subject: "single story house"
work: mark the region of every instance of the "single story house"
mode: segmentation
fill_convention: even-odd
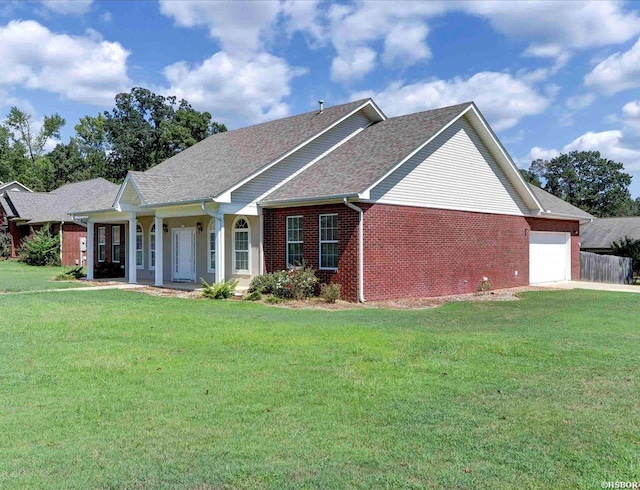
[[[626,237],[636,240],[640,240],[640,217],[617,217],[613,218],[597,218],[592,221],[581,225],[581,242],[580,247],[582,251],[603,254],[612,254],[611,245],[614,242],[619,242]]]
[[[52,232],[58,234],[62,229],[61,238],[61,264],[68,266],[86,264],[86,230],[86,226],[73,220],[67,211],[79,202],[87,200],[91,196],[100,195],[119,186],[100,178],[81,182],[64,185],[50,192],[25,192],[5,191],[0,194],[0,222],[6,221],[11,240],[11,256],[16,258],[21,241],[43,225],[49,223],[52,227]]]
[[[341,284],[344,298],[354,301],[443,295],[472,292],[486,279],[496,289],[544,282],[579,279],[579,225],[592,216],[528,184],[473,102],[392,118],[387,117],[372,99],[363,99],[282,119],[214,135],[144,172],[129,172],[121,187],[87,201],[68,212],[88,225],[88,277],[102,263],[113,260],[113,246],[117,243],[119,257],[128,260],[126,276],[131,284],[141,280],[160,286],[171,281],[214,282],[236,278],[244,288],[255,275],[305,264],[315,269],[321,282]],[[123,234],[113,228],[122,226],[129,245],[122,254]]]

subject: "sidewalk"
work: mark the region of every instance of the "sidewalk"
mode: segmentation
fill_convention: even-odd
[[[585,289],[603,291],[617,292],[640,293],[640,286],[633,285],[601,283],[582,281],[564,281],[562,282],[558,282],[538,284],[535,286],[553,289]]]

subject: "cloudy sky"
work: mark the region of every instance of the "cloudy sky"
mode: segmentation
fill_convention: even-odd
[[[640,3],[611,2],[433,1],[322,2],[317,0],[232,2],[163,0],[134,2],[84,0],[0,1],[0,119],[13,104],[30,111],[38,118],[56,111],[68,120],[63,139],[69,138],[79,117],[112,108],[114,94],[138,85],[183,98],[234,128],[314,109],[321,98],[328,106],[371,95],[390,117],[474,99],[518,165],[526,167],[533,158],[549,158],[565,150],[598,149],[609,158],[623,162],[634,177],[631,194],[640,197]]]

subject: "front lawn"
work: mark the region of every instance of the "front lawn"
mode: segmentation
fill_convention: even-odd
[[[0,293],[5,292],[32,291],[88,286],[90,285],[76,281],[65,282],[52,280],[58,275],[70,269],[67,267],[53,267],[49,266],[43,267],[30,266],[16,261],[0,261]]]
[[[636,295],[582,291],[527,293],[520,302],[457,303],[430,310],[402,311],[363,309],[333,312],[284,309],[246,303],[159,298],[125,290],[0,296],[0,487],[5,488],[443,488],[600,488],[602,481],[637,481],[640,477],[640,362],[640,304]]]

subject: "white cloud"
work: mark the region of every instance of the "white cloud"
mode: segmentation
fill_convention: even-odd
[[[201,110],[205,109],[211,112],[216,120],[236,123],[253,123],[288,116],[290,108],[282,100],[290,94],[290,83],[293,78],[304,74],[305,70],[290,67],[285,60],[266,53],[260,53],[250,58],[234,56],[222,50],[198,65],[192,66],[183,61],[165,67],[164,74],[170,85],[166,91],[188,101]]]
[[[206,1],[190,0],[178,2],[171,0],[160,0],[160,9],[161,13],[174,19],[176,25],[183,27],[205,27],[209,29],[210,36],[220,42],[224,51],[234,53],[249,53],[261,50],[265,36],[280,12],[281,6],[277,0],[265,0],[253,2],[225,1]]]
[[[100,17],[101,21],[105,23],[110,23],[112,20],[112,16],[111,12],[107,11],[105,11]]]
[[[129,53],[120,43],[104,41],[96,39],[95,31],[86,36],[74,36],[54,33],[35,21],[13,21],[0,28],[0,86],[10,87],[21,86],[31,89],[40,89],[58,94],[67,99],[99,105],[106,105],[113,102],[114,95],[119,91],[127,89],[130,84],[126,64]]]
[[[42,0],[42,4],[49,10],[56,13],[66,15],[81,15],[88,12],[94,0]]]
[[[591,87],[606,95],[611,95],[630,88],[640,87],[640,38],[632,48],[623,53],[619,52],[610,56],[598,64],[590,73],[586,75],[584,82],[586,86]]]
[[[582,135],[563,147],[563,152],[596,150],[600,152],[603,157],[624,163],[626,171],[635,171],[640,170],[640,149],[628,147],[624,141],[624,133],[620,129],[600,132],[588,132]]]
[[[555,149],[549,149],[536,146],[532,148],[526,158],[527,167],[532,161],[540,159],[545,160],[549,160],[559,155],[561,153]]]
[[[636,100],[627,103],[622,107],[622,111],[625,116],[632,118],[640,118],[640,100]]]
[[[428,82],[405,85],[401,82],[395,82],[379,93],[362,92],[351,95],[354,100],[363,97],[372,96],[385,112],[390,115],[397,115],[446,106],[473,100],[497,132],[515,126],[523,117],[542,113],[548,106],[552,98],[542,94],[523,81],[507,73],[487,72],[480,72],[469,78],[458,77],[448,80],[436,79]]]
[[[567,107],[572,110],[580,110],[585,108],[591,105],[595,99],[595,95],[591,93],[585,93],[587,94],[573,96],[567,99],[566,104]]]
[[[384,50],[382,56],[382,60],[386,66],[392,66],[397,65],[402,67],[411,65],[421,60],[425,60],[431,58],[431,52],[426,43],[426,38],[429,31],[426,24],[401,22],[391,28],[386,37],[384,43]]]
[[[376,52],[371,49],[365,47],[361,47],[347,53],[343,53],[341,57],[337,57],[333,59],[331,69],[332,79],[346,81],[352,79],[358,79],[370,72],[375,65],[376,59]]]

